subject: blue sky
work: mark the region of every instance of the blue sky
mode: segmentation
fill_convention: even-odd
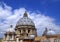
[[[14,9],[16,9],[22,7],[26,8],[28,10],[35,10],[33,11],[38,10],[42,13],[49,16],[53,17],[57,19],[57,21],[60,21],[59,17],[60,19],[60,0],[1,0],[1,2],[3,2],[10,6]]]
[[[41,33],[44,30],[45,27],[47,27],[52,29],[52,28],[55,28],[53,30],[56,31],[58,34],[60,30],[60,0],[0,0],[0,32],[3,32],[6,31],[9,28],[10,24],[13,24],[15,26],[16,23],[17,21],[17,17],[19,19],[19,17],[21,17],[24,12],[27,11],[27,12],[30,18],[34,21],[35,24],[36,24],[36,27],[38,31],[37,32],[38,32],[38,35],[41,35]],[[2,35],[3,35],[3,33],[0,33],[0,37],[3,37]],[[5,29],[3,30],[3,29]],[[36,18],[36,19],[35,19]],[[38,21],[39,21],[39,22]],[[38,22],[38,23],[37,23]]]

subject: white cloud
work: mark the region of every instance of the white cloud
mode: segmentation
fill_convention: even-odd
[[[12,7],[8,6],[5,4],[4,5],[5,8],[4,9],[1,5],[0,8],[0,32],[3,32],[7,30],[8,28],[9,30],[9,26],[12,24],[15,26],[18,20],[22,17],[24,12],[27,11],[27,12],[29,16],[34,22],[37,29],[38,36],[39,35],[43,34],[41,33],[41,31],[42,33],[47,26],[49,30],[50,27],[52,30],[52,27],[54,31],[55,30],[58,34],[60,30],[60,26],[58,25],[56,25],[55,21],[54,23],[55,19],[48,16],[43,15],[40,13],[39,13],[28,11],[24,8],[22,8],[16,9],[12,11]]]

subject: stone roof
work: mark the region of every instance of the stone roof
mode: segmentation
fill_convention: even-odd
[[[34,25],[33,21],[29,18],[26,12],[25,12],[22,18],[20,18],[16,25]]]

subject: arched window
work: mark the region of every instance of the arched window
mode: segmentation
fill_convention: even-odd
[[[12,39],[12,35],[9,35],[9,40],[11,40]]]
[[[28,37],[28,34],[27,35]]]
[[[28,30],[28,33],[30,33],[30,30]]]
[[[20,32],[21,34],[21,30],[19,30]]]
[[[23,31],[26,32],[25,28]]]

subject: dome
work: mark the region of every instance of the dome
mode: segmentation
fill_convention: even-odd
[[[16,25],[34,25],[33,21],[29,18],[26,12],[25,12],[22,18],[20,19],[19,20]]]
[[[8,30],[7,28],[7,32],[15,32],[14,28],[12,28],[12,24]]]
[[[56,34],[55,31],[51,30],[50,29],[47,33],[47,35],[55,35]]]

